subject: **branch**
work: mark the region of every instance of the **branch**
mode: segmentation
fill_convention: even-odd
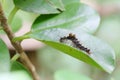
[[[5,16],[2,8],[1,3],[0,4],[0,23],[3,28],[3,29],[7,35],[11,43],[16,50],[20,55],[20,58],[22,61],[27,67],[30,71],[32,75],[34,80],[40,80],[39,77],[39,75],[38,75],[34,66],[31,62],[28,57],[25,53],[21,45],[20,46],[20,42],[16,41],[18,42],[14,42],[12,41],[14,37],[15,37],[10,28],[7,22],[7,20]]]

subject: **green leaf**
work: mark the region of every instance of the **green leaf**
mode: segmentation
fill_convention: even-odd
[[[26,72],[22,71],[15,71],[17,72],[4,73],[0,74],[0,80],[33,80]]]
[[[6,16],[10,13],[14,6],[13,1],[14,0],[4,0],[0,3],[2,3],[2,5],[4,12]]]
[[[93,80],[91,79],[86,76],[72,71],[66,70],[60,70],[56,71],[54,76],[55,80]]]
[[[110,73],[114,70],[115,64],[115,55],[114,51],[109,45],[95,37],[86,33],[82,31],[77,32],[72,30],[70,31],[64,29],[54,28],[52,29],[39,31],[33,32],[31,32],[25,35],[25,36],[36,39],[37,40],[39,40],[45,43],[46,44],[51,46],[71,56],[73,56],[73,57],[83,61],[91,65],[95,66],[104,70],[109,73]],[[70,43],[63,44],[59,42],[60,38],[66,36],[70,35],[68,34],[71,33],[75,34],[78,39],[82,45],[89,49],[91,54],[89,54],[77,48],[70,45],[68,44]],[[19,38],[15,38],[17,39],[21,39],[20,36]]]
[[[64,8],[64,4],[63,6],[62,0],[48,0],[50,4],[54,6],[56,9],[61,9],[59,10],[64,11],[65,9]]]
[[[16,16],[15,16],[11,24],[10,24],[12,28],[13,33],[14,32],[17,32],[22,26],[22,19],[20,17]]]
[[[4,42],[0,39],[0,73],[3,72],[9,72],[10,70],[10,57],[8,49]]]
[[[12,61],[11,64],[11,71],[15,71],[20,70],[28,71],[22,64],[17,61]]]
[[[56,27],[62,28],[71,29],[77,32],[77,31],[82,30],[83,30],[90,33],[94,33],[98,27],[100,19],[99,15],[94,10],[88,6],[84,4],[76,2],[77,3],[72,3],[68,5],[64,8],[66,8],[66,11],[65,11],[60,14],[42,15],[38,17],[35,21],[32,26],[32,30],[35,30],[33,31],[37,30],[46,29]]]
[[[15,40],[19,40],[27,38],[33,38],[40,41],[44,42],[44,43],[53,47],[71,56],[89,64],[97,67],[104,70],[109,73],[110,73],[114,70],[115,64],[115,55],[114,51],[109,45],[95,37],[85,32],[94,33],[98,27],[99,21],[99,17],[97,13],[94,10],[87,6],[83,4],[77,3],[71,3],[65,7],[66,9],[66,11],[60,14],[54,15],[44,15],[37,18],[32,27],[32,31],[21,37],[16,38]],[[77,48],[70,45],[69,44],[69,43],[64,44],[59,42],[60,38],[69,35],[69,33],[74,33],[82,45],[89,49],[91,54],[89,54]]]
[[[11,28],[13,32],[17,32],[22,26],[22,19],[20,17],[16,16],[15,16],[11,24],[10,25]],[[2,29],[1,27],[0,34],[5,34],[5,33]]]
[[[12,61],[11,64],[11,69],[12,73],[14,71],[23,71],[27,73],[27,75],[28,73],[30,77],[31,75],[26,67],[23,66],[25,65],[23,65],[17,61]]]
[[[79,4],[80,0],[62,0],[62,1],[65,6],[72,3],[77,2],[78,2]]]
[[[61,1],[62,0],[14,0],[14,2],[15,6],[23,10],[36,13],[43,14],[59,13],[60,13],[60,11],[56,9],[60,9],[62,12],[64,9],[63,5]]]

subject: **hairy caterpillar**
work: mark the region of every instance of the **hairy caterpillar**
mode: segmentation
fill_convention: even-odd
[[[79,48],[79,49],[84,51],[88,53],[89,55],[90,53],[90,49],[87,48],[83,46],[82,45],[78,40],[75,35],[75,34],[70,33],[67,37],[65,36],[61,38],[60,39],[59,41],[63,43],[64,42],[67,40],[69,40],[73,43],[74,47]]]

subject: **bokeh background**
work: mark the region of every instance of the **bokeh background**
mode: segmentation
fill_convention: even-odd
[[[107,73],[80,61],[74,58],[52,48],[46,45],[31,39],[29,40],[24,40],[22,43],[22,45],[30,58],[32,62],[36,67],[39,74],[42,79],[43,80],[54,80],[55,75],[56,75],[61,71],[70,71],[90,77],[95,80],[120,80],[120,40],[120,0],[81,0],[81,2],[86,4],[90,6],[96,10],[100,15],[101,19],[101,21],[98,29],[94,35],[98,37],[106,42],[110,45],[112,46],[115,51],[116,55],[116,67],[113,73],[111,74],[107,74]],[[30,30],[30,27],[33,22],[38,15],[37,14],[29,13],[22,11],[18,11],[18,12],[16,15],[12,25],[14,25],[18,27],[13,27],[13,31],[16,32],[16,35],[22,35]],[[7,17],[9,14],[13,7],[14,6],[11,0],[6,0],[6,2],[4,5],[4,9]],[[5,41],[9,48],[11,53],[11,56],[13,56],[15,52],[6,36],[3,34],[1,34],[2,37]],[[18,21],[16,22],[14,22],[14,21]],[[17,25],[15,24],[17,23]]]

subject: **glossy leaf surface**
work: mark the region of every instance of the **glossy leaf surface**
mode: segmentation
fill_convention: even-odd
[[[32,30],[36,31],[34,30],[46,29],[56,27],[70,29],[72,29],[77,32],[77,31],[82,30],[83,30],[89,33],[94,33],[98,27],[100,19],[99,15],[94,10],[88,6],[87,6],[84,4],[76,2],[77,3],[72,3],[68,5],[64,8],[66,8],[66,11],[62,12],[61,14],[43,15],[39,16],[35,21],[32,26]]]
[[[62,0],[14,0],[14,2],[15,6],[16,6],[21,9],[27,11],[41,14],[47,14],[56,13],[60,13],[58,9],[57,11],[57,8],[61,10],[62,12],[64,9],[63,5],[61,1]]]
[[[89,64],[97,67],[104,70],[109,73],[110,73],[114,70],[115,64],[115,55],[114,51],[109,45],[97,38],[89,34],[88,33],[93,33],[94,33],[98,27],[99,21],[100,20],[98,14],[91,8],[83,4],[79,3],[71,3],[65,7],[66,9],[66,11],[60,14],[52,15],[43,15],[37,18],[35,22],[33,24],[31,32],[21,37],[15,39],[18,40],[19,40],[27,38],[33,38],[40,41],[44,42],[44,43],[53,47],[67,54],[85,62]],[[81,44],[85,47],[89,49],[90,49],[90,54],[77,48],[72,46],[71,44],[67,43],[64,44],[59,41],[61,37],[68,36],[70,33],[75,34],[80,43]]]
[[[101,68],[110,73],[112,72],[115,66],[115,57],[114,53],[115,54],[113,49],[108,45],[104,42],[93,36],[86,33],[82,31],[77,32],[65,30],[63,29],[54,28],[54,29],[45,30],[38,32],[39,31],[35,32],[32,32],[27,35],[28,36],[30,37],[41,41],[48,45],[49,45],[55,48],[72,56],[87,63],[97,67],[100,68]],[[90,54],[86,53],[86,52],[79,49],[70,45],[68,44],[70,43],[63,44],[62,45],[59,41],[61,37],[68,36],[70,32],[71,33],[72,33],[76,35],[76,37],[80,42],[83,46],[89,49],[90,49]]]

